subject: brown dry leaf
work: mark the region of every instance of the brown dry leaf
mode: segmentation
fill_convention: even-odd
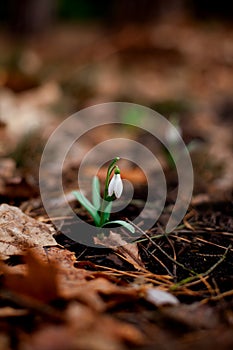
[[[128,244],[114,249],[119,256],[124,259],[129,263],[134,266],[135,269],[140,271],[145,269],[144,263],[143,263],[139,254],[137,243],[130,243]]]
[[[75,253],[58,247],[49,247],[47,250],[47,256],[43,255],[42,258],[45,262],[49,262],[56,266],[57,270],[57,274],[59,289],[63,296],[63,293],[67,295],[72,296],[77,286],[81,286],[87,283],[87,280],[94,279],[92,271],[84,270],[86,269],[80,269],[73,266],[76,261]]]
[[[11,348],[10,344],[11,342],[10,337],[7,336],[9,335],[2,333],[0,333],[0,350],[10,350]]]
[[[23,316],[27,314],[27,310],[21,309],[15,309],[11,307],[3,307],[1,308],[0,309],[0,318],[11,317],[19,316]]]
[[[187,333],[182,339],[182,344],[178,344],[181,346],[177,346],[177,350],[197,350],[195,349],[204,350],[212,349],[231,350],[233,346],[232,328],[226,329],[223,325],[215,329],[207,330],[203,331],[203,330]]]
[[[88,306],[93,310],[100,312],[103,312],[108,307],[110,303],[105,302],[100,295],[107,295],[111,296],[111,304],[121,303],[123,298],[125,302],[126,300],[130,300],[138,294],[131,288],[126,289],[115,285],[104,278],[94,278],[94,275],[90,281],[91,273],[87,271],[82,269],[80,270],[76,269],[76,273],[73,271],[62,271],[64,270],[58,272],[58,277],[59,295],[66,299],[75,299]]]
[[[79,315],[79,317],[75,319],[76,325],[64,326],[58,325],[48,326],[40,330],[29,337],[22,342],[18,350],[65,350],[63,349],[72,350],[125,350],[124,342],[121,337],[117,338],[117,334],[115,335],[109,333],[109,323],[106,329],[106,320],[102,326],[98,326],[99,323],[102,323],[102,319],[101,315],[94,315],[89,313],[89,310],[85,310]],[[136,344],[140,333],[134,329],[132,336],[137,336],[133,344]],[[125,329],[122,326],[122,332],[127,331],[129,334],[129,328],[133,329],[133,327],[126,325]],[[116,329],[116,324],[114,323],[112,328]],[[127,332],[124,336],[127,338]]]
[[[73,301],[65,312],[66,323],[62,325],[48,325],[36,332],[34,334],[24,338],[20,345],[19,349],[26,350],[61,350],[65,349],[74,350],[125,350],[125,343],[131,344],[133,346],[142,345],[144,338],[140,331],[133,326],[123,322],[116,320],[111,316],[100,313],[86,306]]]
[[[188,229],[192,231],[195,231],[195,228],[184,218],[183,220],[184,226]]]
[[[10,158],[1,158],[0,163],[0,178],[6,180],[13,177],[15,171],[16,165],[14,160]]]
[[[52,254],[49,249],[47,256],[48,260],[45,259],[45,255],[36,255],[30,251],[28,251],[25,257],[25,265],[20,265],[12,267],[1,264],[0,269],[4,274],[3,285],[4,287],[17,294],[32,298],[44,302],[48,302],[61,297],[63,298],[70,299],[75,298],[87,305],[94,310],[103,311],[106,307],[104,302],[98,293],[93,287],[89,280],[94,278],[91,272],[81,269],[77,269],[73,266],[74,260],[74,253],[53,247]]]
[[[78,349],[74,347],[72,335],[70,329],[67,327],[59,325],[49,325],[32,334],[27,337],[26,335],[20,344],[19,349],[20,350],[63,350],[65,349],[70,350],[74,350]]]
[[[47,302],[58,298],[57,275],[57,270],[54,265],[50,264],[46,264],[38,257],[37,257],[29,251],[25,257],[25,261],[27,269],[23,268],[21,273],[12,272],[12,268],[6,266],[2,264],[0,267],[4,274],[3,287],[8,289],[13,292],[17,294],[32,298],[40,301]]]
[[[211,200],[225,200],[225,198],[230,198],[233,186],[233,180],[232,176],[233,172],[233,166],[232,159],[233,155],[232,144],[232,128],[223,123],[217,117],[212,111],[208,113],[204,112],[193,116],[194,120],[193,125],[201,136],[208,142],[207,147],[200,150],[193,161],[196,178],[196,181],[200,182],[204,180],[204,185],[203,192],[207,193]]]
[[[95,236],[94,239],[95,244],[97,244],[109,247],[114,250],[117,254],[118,255],[132,265],[133,265],[136,270],[145,270],[144,264],[141,260],[138,250],[137,244],[135,243],[128,243],[124,240],[121,238],[120,234],[110,231],[109,237],[105,237],[101,240]]]
[[[133,326],[123,322],[121,322],[108,315],[96,313],[76,303],[72,303],[67,310],[67,318],[75,334],[79,334],[79,336],[76,340],[76,342],[78,349],[91,349],[95,350],[124,349],[124,342],[130,343],[134,345],[141,345],[144,339],[143,335]],[[81,318],[82,322],[79,322]]]
[[[7,126],[8,138],[10,141],[7,145],[8,148],[17,143],[26,134],[37,129],[49,129],[48,124],[54,121],[53,114],[47,107],[57,101],[60,96],[60,91],[58,85],[54,82],[50,81],[42,85],[37,88],[31,89],[20,94],[15,94],[8,89],[1,89],[0,95],[1,101],[5,101],[1,105],[1,109],[3,122],[5,122]]]
[[[121,172],[121,177],[124,179],[126,179],[133,183],[137,185],[144,184],[148,183],[145,175],[141,169],[137,168],[132,168],[134,169],[128,169],[124,171],[124,168]]]
[[[35,248],[38,250],[45,246],[58,245],[52,235],[54,232],[51,226],[37,221],[24,214],[19,208],[6,204],[2,204],[0,207],[0,256],[5,258],[11,255],[20,254],[30,248]]]
[[[47,248],[46,249],[46,255],[42,253],[41,258],[42,258],[44,262],[48,262],[52,263],[61,269],[69,270],[73,268],[73,269],[78,270],[74,268],[74,263],[76,262],[76,258],[75,253],[68,250],[60,247],[61,246],[52,246]]]
[[[200,194],[198,194],[192,197],[191,204],[193,206],[197,206],[201,204],[208,203],[212,202],[211,201],[211,199],[209,195],[210,194],[202,193]]]
[[[107,279],[102,277],[100,277],[93,280],[89,281],[89,285],[90,285],[92,289],[99,293],[106,295],[115,294],[130,294],[130,296],[134,295],[135,294],[134,291],[136,290],[131,287],[132,288],[122,287],[117,285],[111,282]]]
[[[81,281],[77,280],[72,283],[66,283],[62,284],[60,279],[59,288],[59,294],[63,297],[67,299],[75,299],[86,305],[91,309],[99,312],[103,312],[106,308],[106,304],[105,303],[100,296],[97,291],[93,289],[89,281]]]
[[[66,299],[70,299],[75,298],[95,310],[101,311],[105,309],[105,304],[101,298],[96,291],[92,288],[91,282],[94,278],[93,272],[83,269],[79,269],[74,267],[74,263],[76,260],[75,254],[65,249],[61,249],[57,247],[50,247],[47,251],[47,256],[49,261],[55,265],[57,269],[57,282],[59,293],[58,291],[58,295]],[[45,256],[41,257],[46,261]]]
[[[0,193],[1,195],[5,195],[7,191],[6,187],[6,183],[8,183],[10,178],[11,179],[15,177],[14,176],[16,165],[13,159],[9,158],[0,158]],[[0,144],[0,155],[1,153],[1,142]],[[1,139],[2,141],[2,138]]]
[[[62,297],[68,299],[75,299],[80,301],[94,310],[99,311],[104,311],[107,307],[129,300],[138,299],[138,292],[135,288],[118,286],[107,279],[110,277],[108,275],[95,278],[95,273],[84,269],[79,269],[74,267],[74,262],[76,259],[74,253],[70,252],[66,250],[62,250],[56,247],[50,247],[47,252],[49,261],[55,263],[57,268],[57,275],[59,294]],[[107,303],[100,297],[103,295],[108,296],[109,301]]]
[[[190,305],[180,304],[176,306],[170,307],[163,307],[160,311],[165,319],[181,324],[191,329],[206,329],[215,328],[219,324],[219,320],[218,316],[214,310],[210,307],[205,305],[201,305],[198,303],[194,303]]]
[[[127,302],[131,302],[135,300],[138,300],[140,296],[140,289],[134,287],[129,285],[129,287],[119,286],[115,284],[112,283],[106,279],[101,277],[96,279],[89,282],[88,285],[89,289],[90,289],[98,295],[106,297],[107,295],[107,299],[105,302],[105,308],[109,308]]]

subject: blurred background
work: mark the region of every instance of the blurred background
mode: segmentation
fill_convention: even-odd
[[[192,156],[196,178],[195,193],[202,193],[222,199],[232,195],[233,171],[232,159],[233,105],[232,95],[233,89],[233,2],[225,0],[172,0],[168,1],[156,0],[112,0],[65,0],[10,0],[0,2],[0,180],[0,194],[3,201],[13,196],[26,197],[38,193],[37,175],[40,156],[47,138],[60,122],[71,114],[85,107],[104,102],[115,101],[127,101],[151,107],[169,119],[176,119],[186,143],[193,145]]]

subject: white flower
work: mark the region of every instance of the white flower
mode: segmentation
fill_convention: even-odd
[[[109,184],[108,191],[108,195],[111,196],[113,195],[113,193],[115,194],[116,198],[120,198],[121,195],[123,190],[123,185],[120,174],[118,173],[116,174],[114,174]]]

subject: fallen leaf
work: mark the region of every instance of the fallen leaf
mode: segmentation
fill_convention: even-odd
[[[140,331],[134,326],[115,319],[111,316],[94,312],[76,303],[72,303],[67,310],[67,318],[75,334],[79,334],[78,340],[75,341],[80,345],[76,347],[79,349],[107,350],[112,349],[125,349],[123,344],[126,342],[136,346],[137,345],[141,345],[144,340],[144,337]],[[79,322],[81,318],[82,322]]]
[[[0,350],[10,350],[11,348],[11,344],[10,346],[11,342],[10,337],[6,334],[0,333]]]
[[[47,327],[43,328],[38,331],[27,337],[25,336],[20,345],[19,350],[65,350],[63,349],[75,350],[74,343],[71,332],[67,326],[55,325],[48,325]]]
[[[60,293],[64,298],[69,299],[75,299],[87,306],[92,310],[98,311],[99,312],[103,312],[106,308],[106,307],[105,303],[96,290],[93,289],[89,282],[86,281],[80,284],[78,280],[75,281],[77,282],[70,285],[70,284],[63,286],[59,283],[60,289]]]
[[[50,247],[47,251],[47,261],[46,256],[42,256],[43,262],[49,262],[56,266],[57,284],[58,292],[59,296],[68,300],[74,298],[80,301],[86,305],[89,305],[92,309],[100,311],[105,309],[105,304],[96,291],[95,291],[90,283],[94,278],[93,272],[85,269],[81,269],[74,267],[74,263],[76,260],[75,254],[65,249],[61,249],[57,247]]]
[[[119,247],[115,247],[114,251],[115,250],[118,256],[119,256],[125,260],[129,263],[134,266],[135,269],[140,271],[145,269],[144,263],[143,263],[139,254],[137,243],[129,243],[127,244]]]
[[[1,158],[0,165],[0,178],[6,180],[13,177],[15,171],[16,165],[13,159],[9,158]]]
[[[105,302],[105,309],[108,308],[114,307],[117,305],[123,304],[123,303],[135,301],[139,300],[140,296],[140,289],[138,289],[129,285],[129,286],[125,287],[123,286],[119,286],[113,283],[112,283],[106,279],[101,277],[91,281],[88,283],[88,287],[93,291],[104,298]]]
[[[0,309],[0,318],[11,317],[19,316],[23,316],[27,314],[27,310],[21,309],[17,309],[10,307],[3,307],[1,308]]]
[[[6,266],[2,264],[0,267],[4,275],[3,282],[3,287],[17,294],[32,298],[40,301],[47,302],[54,300],[58,298],[57,275],[57,270],[54,265],[45,263],[38,257],[37,257],[29,251],[25,257],[26,271],[23,268],[24,273],[18,273],[12,272],[11,268]]]
[[[169,320],[178,324],[181,324],[187,328],[194,330],[197,329],[209,329],[217,327],[220,321],[218,316],[214,309],[206,305],[202,305],[198,303],[194,303],[189,305],[182,304],[176,305],[172,307],[166,308],[162,308],[160,311],[165,319]]]
[[[104,272],[100,277],[93,272],[82,268],[78,268],[74,267],[74,261],[76,261],[74,253],[57,247],[52,247],[47,250],[48,260],[55,265],[57,269],[56,273],[57,277],[58,290],[59,296],[66,299],[75,299],[88,306],[92,309],[98,311],[103,311],[107,308],[127,301],[140,299],[139,298],[138,290],[134,287],[130,287],[120,286],[110,281],[108,275],[104,276]],[[103,300],[103,296],[108,296],[108,300]],[[42,256],[43,260],[46,261],[44,256]]]
[[[34,248],[40,249],[46,246],[57,245],[57,243],[52,236],[54,232],[51,226],[37,221],[24,214],[19,208],[6,204],[2,204],[0,207],[0,256],[6,258],[11,255],[20,254],[25,251],[29,249]]]
[[[133,265],[136,270],[145,270],[144,264],[141,260],[138,250],[137,244],[135,243],[128,243],[123,239],[122,238],[120,234],[110,231],[110,233],[108,237],[105,236],[104,238],[100,239],[98,237],[94,237],[94,241],[96,245],[97,244],[105,246],[110,248],[116,252],[118,256],[119,256],[125,260],[130,264]]]
[[[65,316],[65,323],[61,325],[46,325],[46,327],[42,327],[32,335],[26,336],[22,339],[19,349],[22,350],[61,350],[65,349],[74,350],[126,350],[125,343],[130,344],[134,347],[140,345],[144,342],[144,337],[140,331],[134,326],[118,320],[109,315],[97,312],[88,307],[73,300],[64,312]]]

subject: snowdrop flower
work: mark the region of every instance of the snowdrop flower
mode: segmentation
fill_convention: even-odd
[[[109,184],[108,191],[108,195],[111,196],[114,194],[115,194],[116,198],[120,198],[121,195],[123,190],[123,184],[121,179],[120,172],[119,168],[117,167],[113,176]]]
[[[120,168],[115,164],[119,161],[120,157],[115,157],[110,164],[108,168],[105,180],[105,184],[103,198],[101,203],[100,198],[100,183],[98,178],[96,175],[93,179],[92,186],[92,203],[79,191],[72,192],[76,198],[92,217],[97,228],[98,227],[104,227],[110,225],[116,224],[122,226],[134,234],[136,228],[129,223],[123,220],[119,220],[109,221],[111,213],[112,203],[111,203],[115,198],[120,198],[123,190],[123,185],[120,174]],[[99,239],[105,238],[104,232],[98,230],[97,238],[99,235]],[[111,180],[109,179],[114,171],[114,174]]]

